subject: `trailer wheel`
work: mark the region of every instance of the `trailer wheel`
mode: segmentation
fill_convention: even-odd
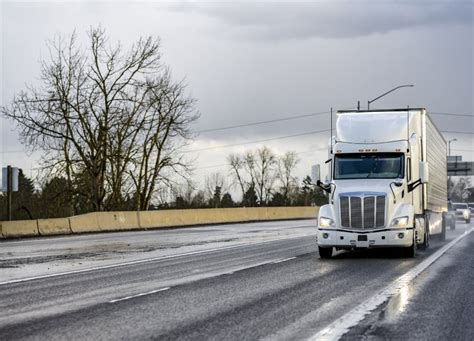
[[[441,241],[445,241],[446,239],[446,218],[444,214],[443,213],[442,220],[442,231],[440,235],[440,239]]]
[[[318,245],[318,249],[320,257],[320,258],[324,259],[328,259],[332,257],[333,247],[319,247]]]

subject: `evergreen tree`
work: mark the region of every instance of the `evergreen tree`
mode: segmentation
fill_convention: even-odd
[[[230,208],[234,206],[235,204],[230,193],[226,192],[222,197],[221,203],[221,207],[226,208]]]
[[[39,203],[41,207],[39,209],[39,218],[52,218],[67,217],[73,215],[72,194],[66,189],[68,188],[66,179],[61,177],[54,177],[44,185],[39,196]]]
[[[257,199],[258,201],[257,195],[255,190],[255,186],[252,182],[249,187],[245,193],[243,197],[242,204],[245,207],[253,207],[257,206]]]

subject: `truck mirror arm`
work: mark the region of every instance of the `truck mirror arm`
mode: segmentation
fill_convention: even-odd
[[[396,201],[396,195],[392,187],[392,185],[395,185],[397,187],[401,187],[403,183],[398,179],[395,181],[391,182],[389,186],[393,195],[393,202],[395,205]]]
[[[389,186],[393,196],[393,202],[395,205],[396,201],[396,196],[394,191],[392,187],[393,184],[397,185],[396,184],[395,182],[391,182]]]
[[[411,192],[420,185],[422,184],[421,178],[417,180],[416,181],[411,183],[407,185],[409,194]]]

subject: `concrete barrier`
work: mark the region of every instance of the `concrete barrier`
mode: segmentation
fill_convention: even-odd
[[[141,228],[148,228],[171,227],[197,225],[239,222],[273,220],[296,219],[313,218],[317,216],[318,207],[253,207],[251,208],[236,208],[198,209],[147,211],[143,211],[139,212],[139,219]]]
[[[163,221],[164,219],[162,213],[164,212],[160,211],[140,211],[139,214],[140,226],[145,229],[150,228],[155,228],[165,226]]]
[[[253,207],[249,208],[190,209],[173,210],[114,212],[94,212],[67,218],[4,222],[0,222],[0,235],[4,238],[45,235],[51,235],[92,232],[115,231],[141,229],[148,229],[164,227],[174,227],[226,223],[235,223],[253,221],[259,221],[312,218],[316,217],[319,209],[318,207]]]
[[[3,238],[10,238],[30,236],[38,236],[39,234],[38,229],[38,225],[37,220],[21,220],[17,221],[5,221],[1,222],[1,230]]]
[[[141,228],[139,223],[138,216],[138,212],[134,211],[118,211],[114,212],[96,212],[100,232],[101,231],[117,231],[124,230],[139,229]]]
[[[70,226],[71,230],[73,233],[96,232],[100,231],[97,213],[93,212],[94,213],[90,213],[74,216],[69,218]]]
[[[70,225],[70,221],[69,218],[59,218],[55,219],[40,219],[37,221],[38,225],[38,230],[40,235],[53,235],[70,234],[72,233]]]

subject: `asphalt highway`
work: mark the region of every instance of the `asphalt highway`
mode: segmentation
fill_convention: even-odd
[[[170,256],[63,274],[58,276],[50,275],[18,282],[4,281],[0,286],[0,340],[110,340],[125,339],[202,340],[309,339],[338,319],[389,286],[398,278],[428,260],[449,243],[472,227],[459,223],[456,231],[448,231],[448,240],[444,242],[433,240],[430,249],[419,252],[415,259],[402,258],[397,252],[382,250],[368,250],[349,253],[341,251],[331,260],[320,260],[314,236],[290,237],[214,248]],[[369,313],[342,334],[342,339],[431,339],[472,340],[474,335],[474,271],[474,232],[460,240],[411,281],[398,293]],[[199,234],[199,227],[191,232]]]

